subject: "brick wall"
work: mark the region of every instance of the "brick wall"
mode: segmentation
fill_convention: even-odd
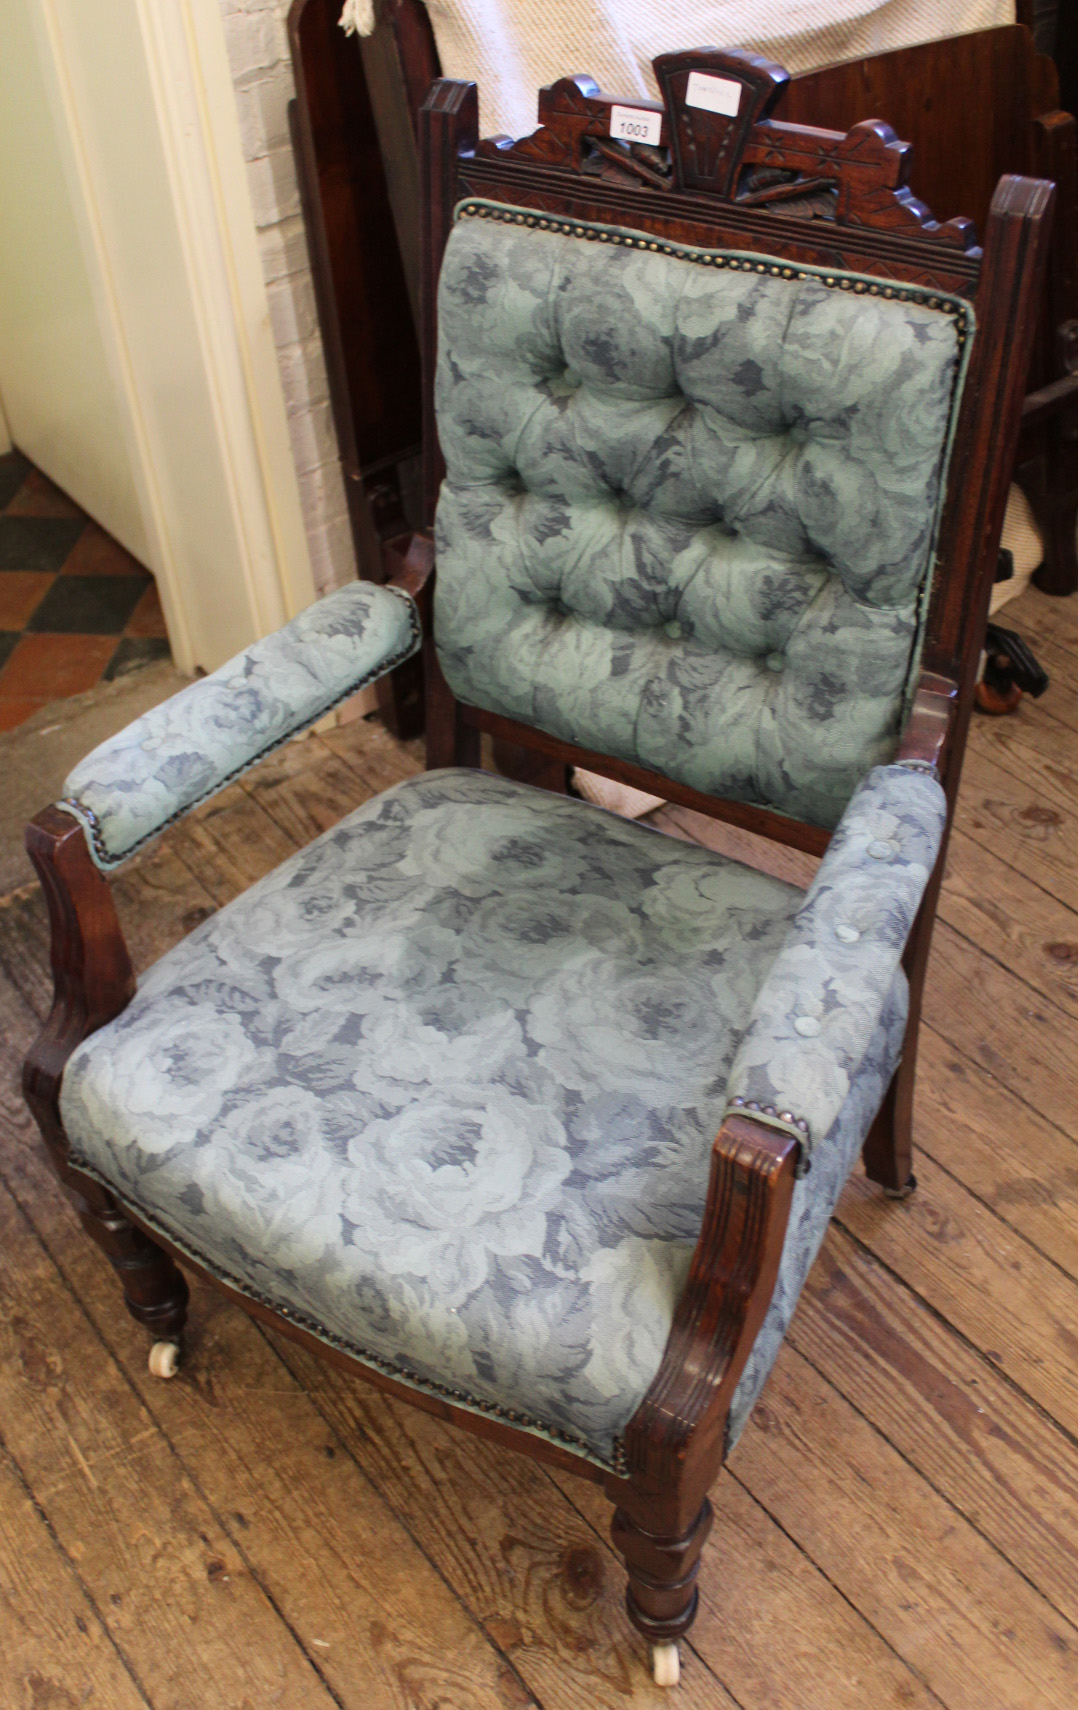
[[[354,578],[356,566],[337,445],[328,396],[328,386],[289,134],[287,106],[295,91],[286,27],[289,0],[220,0],[227,50],[233,78],[252,203],[299,484],[304,519],[316,586],[321,594]]]

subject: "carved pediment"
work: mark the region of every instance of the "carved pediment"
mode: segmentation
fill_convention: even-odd
[[[977,243],[972,222],[961,218],[940,224],[908,188],[912,151],[882,119],[867,118],[845,133],[785,122],[772,116],[790,79],[784,69],[745,51],[704,48],[659,56],[653,63],[662,101],[608,95],[587,75],[564,78],[539,92],[539,128],[525,139],[495,138],[478,143],[477,155],[544,164],[626,185],[703,193],[744,206],[777,209],[806,218],[925,236],[966,252]]]

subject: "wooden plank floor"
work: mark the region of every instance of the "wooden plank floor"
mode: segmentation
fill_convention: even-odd
[[[123,1314],[113,1277],[52,1184],[18,1093],[18,1063],[49,1001],[43,911],[32,887],[0,902],[0,1706],[17,1710],[80,1705],[161,1710],[474,1710],[672,1705],[749,1710],[1073,1710],[1078,1703],[1078,926],[1078,604],[1029,594],[1010,612],[1054,673],[1050,693],[1009,720],[975,722],[929,980],[917,1114],[919,1192],[905,1204],[886,1203],[858,1172],[849,1185],[767,1390],[716,1492],[717,1522],[705,1553],[701,1603],[676,1698],[655,1690],[621,1609],[622,1576],[606,1536],[606,1504],[597,1490],[446,1429],[274,1338],[201,1286],[194,1288],[188,1362],[171,1385],[147,1377],[145,1335]],[[286,748],[183,824],[115,881],[137,963],[143,965],[308,837],[421,762],[374,726],[360,724]],[[668,809],[658,819],[675,836],[715,837],[708,821]],[[754,858],[742,834],[721,831],[726,846]]]

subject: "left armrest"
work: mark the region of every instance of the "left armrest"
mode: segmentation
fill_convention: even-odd
[[[384,543],[382,555],[383,569],[386,583],[408,594],[415,602],[425,637],[430,637],[434,583],[435,557],[433,537],[427,530],[417,530],[395,537]]]
[[[727,1109],[779,1128],[800,1141],[803,1172],[815,1144],[823,1140],[837,1117],[878,1023],[942,843],[947,811],[945,795],[933,771],[914,761],[876,767],[862,782],[849,803],[784,944],[757,995],[746,1033],[735,1056],[727,1088]]]
[[[104,872],[120,864],[151,838],[362,687],[395,668],[419,648],[422,630],[415,602],[407,590],[358,580],[318,601],[277,632],[252,645],[209,676],[196,681],[93,750],[66,778],[61,806],[81,823],[95,865]]]

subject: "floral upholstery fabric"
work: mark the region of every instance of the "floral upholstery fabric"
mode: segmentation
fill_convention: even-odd
[[[690,250],[603,227],[471,202],[463,204],[446,250],[439,291],[438,427],[447,468],[437,515],[436,639],[445,676],[459,698],[709,791],[764,804],[833,827],[863,773],[893,755],[932,557],[941,479],[971,326],[969,305],[943,295],[731,252]]]
[[[421,639],[419,617],[409,594],[360,580],[315,603],[288,624],[150,711],[85,756],[65,781],[63,806],[81,821],[96,865],[107,870],[121,863],[152,836],[367,683],[387,672],[417,649]]]
[[[783,946],[756,998],[750,1024],[733,1063],[727,1092],[732,1102],[794,1112],[807,1125],[806,1144],[810,1152],[815,1139],[828,1133],[841,1112],[894,983],[896,970],[940,849],[946,818],[946,799],[936,776],[898,764],[874,769],[852,797]]]
[[[777,1280],[770,1304],[733,1397],[726,1427],[726,1452],[734,1447],[774,1364],[795,1311],[800,1294],[824,1238],[830,1220],[846,1182],[859,1157],[863,1141],[880,1106],[901,1055],[908,1010],[908,992],[904,976],[898,972],[847,1098],[829,1131],[813,1148],[810,1172],[796,1181]]]
[[[656,1372],[703,1215],[711,1146],[726,1104],[729,1069],[760,990],[805,900],[799,889],[591,806],[467,769],[413,778],[364,806],[197,929],[147,973],[130,1007],[76,1050],[65,1070],[60,1109],[76,1156],[195,1258],[379,1367],[563,1441],[603,1465],[618,1465],[620,1435]],[[832,1134],[821,1138],[799,1197],[765,1338],[771,1358],[752,1362],[742,1386],[762,1383],[841,1185],[896,1063],[906,1008],[901,971]]]

